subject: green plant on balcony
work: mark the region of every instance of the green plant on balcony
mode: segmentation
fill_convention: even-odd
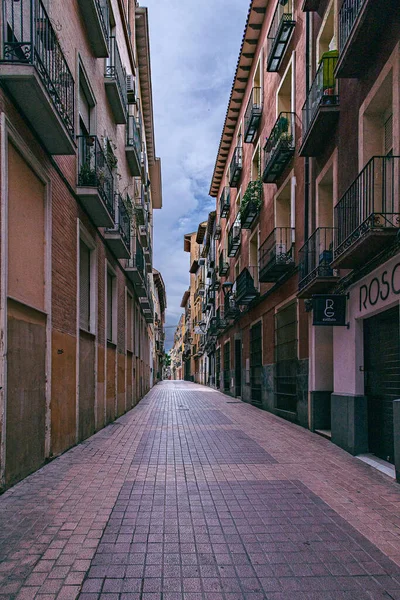
[[[240,207],[240,215],[241,221],[245,221],[246,209],[250,203],[258,213],[261,208],[262,202],[262,179],[256,179],[258,180],[251,181],[248,185],[245,193],[242,199]]]

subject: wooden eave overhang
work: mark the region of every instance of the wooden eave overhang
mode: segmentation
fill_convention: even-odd
[[[188,300],[190,296],[190,290],[186,290],[183,295],[181,303],[180,307],[185,308]]]
[[[255,55],[255,49],[258,43],[263,23],[266,10],[269,0],[251,0],[240,51],[232,87],[218,151],[211,183],[209,194],[213,197],[217,197],[224,170],[232,141],[232,135],[237,123],[245,93],[247,83]]]
[[[154,125],[153,110],[152,87],[149,38],[148,15],[148,11],[146,7],[137,7],[135,10],[136,41],[137,55],[140,84],[143,117],[145,129],[147,152],[149,166],[152,166],[155,160],[155,148]]]
[[[199,224],[196,237],[196,243],[200,245],[201,244],[203,243],[204,238],[206,231],[207,225],[207,221]]]

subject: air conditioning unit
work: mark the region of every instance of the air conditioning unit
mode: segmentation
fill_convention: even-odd
[[[127,74],[126,76],[127,98],[128,104],[136,104],[136,83],[135,78],[133,75]]]

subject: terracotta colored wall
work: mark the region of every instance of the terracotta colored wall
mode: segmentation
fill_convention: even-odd
[[[118,353],[117,356],[117,416],[120,416],[126,412],[126,404],[125,381],[125,356]]]
[[[75,403],[76,391],[76,338],[67,334],[53,330],[52,335],[52,370],[51,403],[51,455],[57,455],[73,445],[76,440],[76,407]]]
[[[115,419],[116,413],[116,381],[115,368],[116,352],[115,347],[108,346],[107,351],[107,363],[106,372],[107,376],[106,381],[107,381],[106,388],[106,423],[110,423]]]
[[[99,345],[98,348],[98,356],[97,379],[97,429],[101,429],[105,423],[105,363],[104,365],[105,357],[105,352],[104,347]]]
[[[94,337],[81,331],[79,345],[79,440],[84,440],[95,432],[95,408],[94,404],[95,400],[95,344]]]

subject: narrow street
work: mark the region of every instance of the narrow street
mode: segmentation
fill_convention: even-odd
[[[256,408],[199,385],[179,381],[161,383],[154,388],[137,407],[82,444],[69,451],[0,496],[0,599],[114,600],[329,600],[400,599],[400,488],[391,480],[322,438]]]

